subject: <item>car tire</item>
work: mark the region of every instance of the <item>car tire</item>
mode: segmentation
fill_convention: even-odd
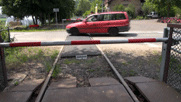
[[[71,35],[75,36],[79,34],[79,32],[77,28],[72,28],[70,32],[71,32]]]
[[[118,34],[118,29],[116,28],[110,28],[109,31],[109,35],[113,36],[117,36]]]

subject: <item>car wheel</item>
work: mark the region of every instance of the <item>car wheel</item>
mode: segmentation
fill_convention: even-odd
[[[110,28],[109,31],[109,35],[113,36],[117,36],[118,34],[118,29],[116,28]]]
[[[79,34],[79,32],[77,28],[72,28],[71,31],[71,35],[75,36]]]

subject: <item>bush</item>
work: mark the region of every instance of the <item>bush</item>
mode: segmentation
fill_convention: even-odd
[[[142,7],[143,13],[144,11],[145,16],[149,14],[150,12],[155,11],[156,7],[157,6],[148,0],[146,0],[143,6]]]
[[[19,21],[15,22],[11,21],[10,23],[9,21],[9,26],[11,27],[20,26],[21,24],[21,22]]]
[[[116,5],[113,7],[113,11],[125,11],[125,7],[121,4],[120,5]]]
[[[128,7],[125,8],[125,10],[131,18],[134,18],[135,16],[135,5],[131,4],[129,4]]]
[[[91,11],[86,11],[83,15],[84,18],[90,14],[91,14]]]
[[[137,15],[136,20],[140,20],[145,18],[142,16],[138,16]]]
[[[7,33],[9,32],[5,31],[2,31],[1,34],[1,36],[4,41],[8,41],[8,34]],[[0,30],[7,29],[5,26],[5,22],[0,21]]]

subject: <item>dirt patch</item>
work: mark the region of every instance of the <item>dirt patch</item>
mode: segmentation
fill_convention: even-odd
[[[88,79],[90,78],[99,77],[115,77],[111,69],[103,56],[91,56],[86,59],[78,60],[74,58],[64,58],[58,61],[60,62],[56,63],[61,66],[61,73],[54,79],[60,78],[64,78],[68,75],[72,75],[72,76],[76,77],[77,81],[77,87],[85,87],[90,86],[89,83]]]
[[[159,77],[159,73],[161,62],[161,47],[150,47],[146,45],[136,44],[122,44],[118,45],[108,45],[100,46],[101,48],[108,57],[113,64],[123,77],[136,76],[143,76],[155,79],[158,79]]]

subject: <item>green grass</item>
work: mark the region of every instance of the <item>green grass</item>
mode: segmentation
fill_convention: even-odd
[[[96,70],[92,69],[89,69],[88,72],[94,72]]]
[[[91,64],[95,62],[97,60],[95,59],[89,59],[85,61],[87,62],[85,63]]]
[[[122,62],[122,65],[128,65],[128,63],[124,62]]]
[[[50,63],[51,62],[46,62],[44,63],[46,70],[46,72],[49,72],[50,71],[52,67]]]
[[[61,71],[61,69],[59,65],[56,65],[52,74],[52,78],[54,78],[58,76],[58,75]]]
[[[54,60],[57,56],[59,52],[58,50],[55,50],[51,56],[51,59]]]
[[[36,32],[49,31],[65,31],[65,29],[34,29],[22,30],[18,30],[14,29],[9,31],[14,32]]]
[[[20,82],[16,81],[14,83],[15,86],[19,85],[19,83]]]
[[[135,76],[133,75],[137,74],[134,70],[130,70],[129,75],[131,76]]]
[[[40,48],[35,48],[29,47],[31,48],[23,47],[17,47],[15,48],[5,48],[5,54],[6,58],[5,56],[6,64],[9,66],[7,67],[11,67],[12,65],[12,67],[20,65],[23,63],[26,63],[27,61],[42,60],[44,61],[46,56],[45,55],[44,51]],[[58,54],[59,52],[58,50],[54,50],[54,51],[49,50],[48,53],[49,53],[47,57],[51,58],[51,62],[50,60],[49,63],[53,63],[53,62]],[[46,66],[47,66],[48,71],[49,70],[49,66],[51,66],[46,64],[46,63],[42,63]]]
[[[81,63],[80,60],[74,60],[76,59],[71,60],[67,59],[65,61],[64,59],[64,64],[74,64],[72,63],[80,64]]]

